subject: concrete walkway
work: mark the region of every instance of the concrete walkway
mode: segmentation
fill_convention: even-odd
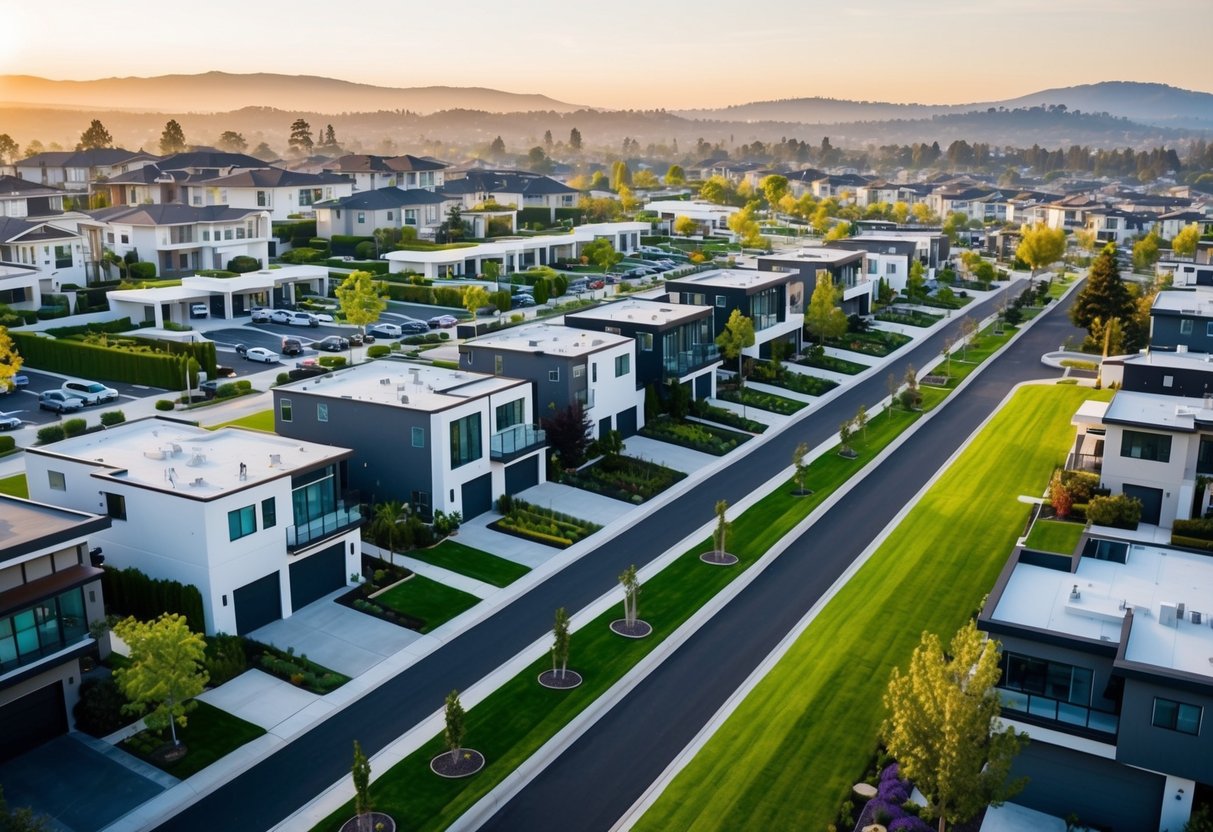
[[[482,599],[488,597],[499,589],[495,586],[480,581],[457,572],[402,554],[391,552],[364,541],[362,545],[363,554],[384,560],[407,569],[419,575],[478,597]]]
[[[741,404],[718,399],[708,398],[709,404],[732,412],[757,422],[771,426],[777,429],[787,423],[792,417],[771,412],[751,405],[747,406]]]
[[[875,366],[884,362],[886,358],[830,346],[823,347],[825,356],[837,358],[868,366]]]
[[[604,526],[620,518],[634,508],[631,504],[579,488],[559,483],[545,482],[520,492],[518,496],[529,503],[551,509]],[[629,446],[638,436],[626,440]]]
[[[672,469],[690,474],[707,467],[717,461],[720,457],[675,444],[637,435],[626,439],[623,455],[656,463]]]
[[[488,525],[502,517],[493,510],[466,521],[460,526],[459,539],[463,544],[534,569],[548,562],[561,553],[562,550],[489,529]]]
[[[848,383],[854,376],[851,374],[804,365],[789,361],[784,364],[788,371],[796,374],[815,377],[825,379],[840,385]]]
[[[252,669],[217,687],[204,692],[196,698],[217,708],[270,731],[317,701],[322,697],[256,669]]]

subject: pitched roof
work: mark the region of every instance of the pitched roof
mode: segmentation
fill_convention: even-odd
[[[92,219],[102,222],[117,222],[133,225],[167,225],[238,220],[252,214],[260,213],[265,209],[247,208],[234,208],[222,205],[202,206],[191,206],[173,203],[130,206],[120,206],[85,212]]]
[[[0,197],[13,196],[27,197],[61,195],[63,190],[10,175],[1,175],[0,180]]]
[[[326,170],[350,173],[377,172],[435,171],[446,169],[449,165],[433,159],[418,157],[407,154],[390,157],[362,154],[350,154],[340,157],[325,165]]]
[[[110,177],[104,184],[152,184],[166,180],[183,181],[188,178],[188,174],[182,170],[173,171],[161,169],[158,164],[151,164]]]
[[[371,191],[357,193],[350,196],[314,203],[314,208],[326,208],[353,210],[385,210],[408,206],[439,204],[447,199],[444,195],[423,189],[403,189],[395,187],[386,187]]]
[[[286,187],[311,187],[338,184],[349,184],[350,179],[330,173],[312,174],[270,167],[246,170],[215,178],[205,180],[205,185],[220,187],[256,187],[263,188]]]
[[[33,221],[21,218],[0,217],[0,243],[11,243],[20,238],[20,242],[24,243],[64,239],[68,239],[78,236],[69,231],[48,225],[45,221]]]
[[[157,163],[160,170],[179,170],[189,168],[265,168],[267,163],[254,157],[240,153],[232,153],[206,149],[177,153],[162,159]]]
[[[464,178],[446,182],[442,189],[444,193],[455,195],[482,193],[517,193],[527,195],[570,194],[579,193],[574,189],[546,175],[517,171],[486,170],[482,171],[468,171]]]
[[[21,167],[35,167],[44,165],[50,167],[88,167],[119,164],[138,158],[157,158],[156,156],[141,151],[131,151],[120,148],[96,148],[87,150],[69,151],[52,151],[36,154],[16,163]]]

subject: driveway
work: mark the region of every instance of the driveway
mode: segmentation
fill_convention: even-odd
[[[51,820],[50,827],[61,832],[92,832],[103,828],[176,783],[176,779],[128,754],[86,735],[74,733],[56,738],[0,766],[0,781],[3,785],[5,799],[10,807],[29,807]]]

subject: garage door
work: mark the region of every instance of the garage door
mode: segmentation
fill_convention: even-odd
[[[490,510],[492,503],[492,495],[491,474],[485,474],[461,486],[462,510],[462,515],[465,520],[470,519]]]
[[[5,726],[0,732],[0,762],[10,759],[62,734],[66,733],[68,729],[62,683],[56,682],[0,707],[0,725]]]
[[[507,493],[513,495],[538,484],[539,466],[539,456],[532,456],[508,466],[505,471],[505,488]]]
[[[310,603],[337,589],[344,587],[346,578],[344,543],[339,543],[291,564],[289,571],[292,609],[296,611]]]
[[[237,634],[243,635],[282,617],[279,577],[276,571],[235,590],[233,594],[237,627]]]
[[[617,431],[625,438],[635,435],[637,428],[637,412],[635,407],[619,412],[616,416]]]
[[[1163,490],[1139,486],[1126,483],[1123,487],[1124,494],[1129,497],[1137,498],[1142,504],[1142,512],[1140,522],[1155,525],[1159,525],[1163,496]]]

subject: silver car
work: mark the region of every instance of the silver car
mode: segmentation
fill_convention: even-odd
[[[118,391],[96,382],[77,380],[70,380],[63,383],[61,389],[65,394],[81,399],[85,406],[97,405],[117,401],[119,395]]]

